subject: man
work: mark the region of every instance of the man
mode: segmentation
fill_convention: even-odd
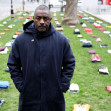
[[[7,64],[10,70],[11,77],[16,87],[20,93],[19,102],[19,107],[18,111],[65,111],[65,103],[63,93],[67,91],[69,87],[71,78],[72,78],[75,65],[75,60],[69,44],[67,38],[63,35],[54,29],[54,28],[51,23],[51,15],[48,7],[44,5],[40,5],[40,6],[36,8],[33,19],[34,20],[29,22],[24,25],[24,32],[16,38],[9,56],[8,62]]]
[[[49,1],[49,6],[48,4],[49,7],[49,11],[51,9],[51,5]]]

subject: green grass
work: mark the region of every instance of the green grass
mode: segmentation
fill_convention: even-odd
[[[6,100],[5,101],[5,102],[2,106],[0,110],[1,111],[17,111],[18,105],[18,96],[19,94],[14,85],[12,79],[11,81],[10,74],[6,72],[5,71],[5,70],[7,66],[7,62],[9,53],[11,49],[12,48],[8,48],[9,50],[8,54],[0,54],[0,80],[7,81],[9,81],[10,85],[8,89],[6,90],[1,90],[0,93],[0,99]],[[16,31],[17,33],[18,29],[22,29],[20,28],[24,25],[22,25],[25,20],[30,13],[27,15],[23,17],[24,18],[14,24],[17,26],[13,26],[15,27],[9,30],[11,31],[7,31],[6,30],[6,34],[1,36],[3,38],[0,38],[0,47],[3,47],[8,41],[13,40],[12,37],[15,33]],[[11,19],[13,20],[9,21],[8,22],[8,23],[4,25],[6,26],[0,27],[0,32],[5,32],[4,29],[8,28],[8,24],[9,25],[14,22],[14,20],[23,15],[18,15],[15,17]],[[11,18],[11,16],[10,16],[5,19],[1,21],[0,20],[0,24],[1,24],[9,18]]]
[[[111,109],[111,93],[110,93],[104,88],[108,85],[111,85],[111,75],[104,75],[98,74],[98,66],[101,64],[103,64],[108,67],[110,73],[111,71],[111,64],[110,59],[111,61],[111,55],[106,52],[108,51],[106,50],[111,49],[111,38],[107,35],[109,34],[105,34],[101,31],[98,31],[98,28],[94,28],[94,26],[86,21],[80,18],[79,19],[80,21],[86,23],[88,28],[92,28],[92,30],[93,34],[86,34],[86,32],[84,32],[84,28],[82,28],[80,24],[75,26],[77,27],[75,28],[79,28],[81,33],[83,36],[83,38],[88,40],[92,41],[93,47],[89,48],[84,48],[82,47],[82,43],[80,42],[80,38],[77,38],[77,34],[73,34],[74,29],[72,29],[67,26],[63,26],[64,28],[63,34],[70,40],[70,44],[72,49],[75,56],[76,64],[74,75],[71,81],[71,83],[76,83],[78,84],[80,88],[80,92],[77,94],[67,93],[63,95],[65,95],[66,105],[66,111],[72,111],[74,103],[75,104],[90,104],[91,106],[91,107],[90,111],[110,111]],[[90,57],[91,59],[91,54],[88,53],[88,50],[92,50],[94,49],[98,55],[101,57],[102,62],[96,63],[92,63]],[[96,38],[91,38],[91,35],[97,35],[97,37],[99,37],[103,40],[102,43],[96,42]],[[100,48],[100,44],[108,44],[109,47],[107,48]],[[59,21],[60,22],[61,22],[61,18],[58,11],[58,15],[57,17]],[[106,28],[106,30],[110,31],[111,33],[111,29]],[[96,18],[94,18],[97,20],[100,20]],[[106,24],[111,25],[107,23],[106,23]],[[102,22],[104,23],[106,22]]]
[[[107,36],[109,35],[107,34],[103,34],[103,32],[102,31],[98,31],[98,28],[94,28],[94,26],[86,21],[79,18],[79,20],[86,23],[88,28],[92,28],[92,30],[93,34],[86,34],[80,24],[76,25],[76,28],[79,28],[81,33],[83,36],[83,38],[88,40],[92,41],[93,47],[89,48],[84,48],[82,47],[82,43],[80,42],[80,38],[77,38],[77,34],[73,34],[74,29],[70,28],[67,26],[63,26],[64,30],[62,33],[69,39],[71,47],[75,57],[76,63],[76,65],[73,78],[72,77],[71,83],[76,83],[79,85],[80,91],[80,92],[76,94],[70,93],[68,92],[63,95],[65,95],[66,105],[66,111],[72,111],[73,109],[73,105],[76,104],[90,104],[91,106],[90,111],[110,111],[111,109],[111,93],[110,93],[104,88],[108,85],[111,85],[111,74],[107,75],[98,74],[98,66],[101,64],[103,64],[108,67],[110,73],[111,71],[111,54],[108,54],[106,50],[111,49],[111,38]],[[4,54],[0,54],[0,80],[9,81],[10,85],[8,89],[0,91],[0,99],[4,99],[5,101],[0,110],[1,111],[17,111],[18,105],[18,96],[19,94],[14,85],[10,77],[10,74],[6,72],[5,71],[5,70],[7,66],[7,62],[9,53],[8,51],[8,54],[2,55]],[[27,15],[20,21],[16,22],[16,26],[12,29],[9,30],[11,31],[7,31],[5,35],[2,36],[2,38],[0,38],[0,47],[4,46],[8,41],[12,39],[12,37],[17,30],[18,32],[18,29],[21,29],[23,23],[28,15]],[[96,52],[96,53],[100,55],[102,62],[94,63],[91,62],[91,54],[88,53],[88,50],[92,50],[93,48]],[[14,18],[5,25],[4,27],[0,27],[0,32],[4,32],[4,28],[5,30],[8,26],[9,25],[15,21],[13,20],[20,16],[21,15],[18,15],[18,16]],[[97,37],[99,37],[103,40],[102,43],[97,42],[95,41],[96,39],[95,38],[91,38],[91,35],[97,35]],[[108,44],[109,47],[107,48],[100,48],[100,44]],[[60,23],[61,21],[60,12],[57,12],[57,17],[59,21]],[[1,21],[0,20],[0,24],[4,21],[11,17],[10,15],[9,17]],[[55,26],[54,20],[52,20],[53,25]],[[105,28],[108,30],[111,32],[111,29]],[[94,18],[97,20],[100,20],[96,18]],[[106,23],[109,25],[111,24]],[[9,50],[10,52],[10,47]]]

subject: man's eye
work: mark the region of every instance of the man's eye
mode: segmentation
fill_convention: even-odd
[[[39,16],[36,18],[39,22],[42,18],[44,21],[47,21],[51,18],[47,17],[39,17]]]
[[[37,17],[37,20],[40,20],[41,18],[42,17]]]
[[[50,19],[48,17],[44,17],[42,18],[46,21]]]

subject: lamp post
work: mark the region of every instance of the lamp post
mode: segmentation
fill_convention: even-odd
[[[22,0],[23,8],[23,10],[24,12],[24,8],[25,2],[26,1]]]
[[[15,14],[13,12],[13,5],[12,0],[11,1],[11,14]]]

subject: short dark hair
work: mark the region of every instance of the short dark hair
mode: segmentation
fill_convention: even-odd
[[[35,10],[34,14],[39,10],[47,11],[49,14],[51,18],[51,13],[49,9],[46,5],[39,5]]]

